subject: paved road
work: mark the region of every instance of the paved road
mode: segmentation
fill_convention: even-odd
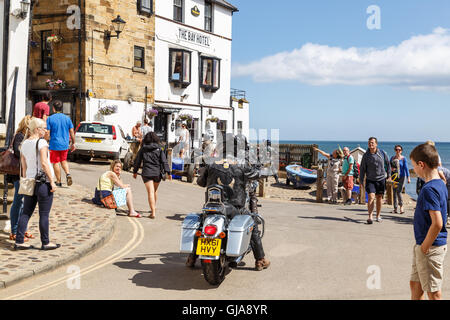
[[[200,208],[204,199],[203,189],[184,182],[163,182],[159,191],[157,219],[153,220],[147,218],[133,219],[119,215],[115,233],[106,245],[70,266],[66,266],[0,291],[0,298],[29,299],[182,299],[403,299],[409,299],[409,277],[411,265],[413,240],[412,211],[401,216],[387,213],[389,209],[383,210],[385,221],[371,225],[364,224],[367,218],[364,206],[334,206],[297,202],[262,200],[261,212],[267,222],[266,235],[263,240],[267,256],[273,262],[269,269],[259,272],[253,270],[254,263],[253,256],[249,255],[244,260],[245,265],[231,271],[219,287],[210,287],[203,278],[200,266],[193,270],[183,267],[186,255],[178,254],[181,221],[184,215]],[[75,182],[93,189],[98,177],[107,167],[106,163],[88,164],[71,164]],[[131,174],[125,172],[124,181],[132,184],[137,211],[148,211],[146,193],[141,180],[133,180]],[[450,273],[446,272],[444,287],[444,298],[450,298]],[[82,277],[72,279],[79,271]],[[450,267],[447,258],[445,271]]]

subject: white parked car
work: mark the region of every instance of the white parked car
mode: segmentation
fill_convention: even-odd
[[[76,149],[72,154],[72,160],[80,159],[88,161],[92,157],[115,159],[124,159],[129,149],[129,145],[122,129],[119,125],[104,122],[94,121],[82,121],[77,127],[75,131],[75,145]]]

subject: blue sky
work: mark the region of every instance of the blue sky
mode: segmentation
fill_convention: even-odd
[[[251,104],[251,129],[280,129],[280,140],[365,140],[371,135],[385,141],[450,141],[450,0],[410,0],[382,1],[348,0],[344,1],[328,0],[303,1],[297,0],[270,1],[266,0],[231,0],[240,10],[233,16],[232,87],[247,91],[247,97]],[[373,4],[380,8],[381,30],[371,30],[367,29],[367,21],[371,15],[365,11]]]

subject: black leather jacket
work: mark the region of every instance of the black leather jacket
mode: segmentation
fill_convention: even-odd
[[[205,166],[204,168],[200,169],[200,176],[197,181],[198,185],[202,187],[207,187],[215,184],[229,186],[233,191],[233,192],[229,200],[230,203],[237,208],[242,208],[245,206],[246,198],[246,185],[249,180],[255,180],[259,179],[259,172],[247,164],[239,164],[233,159],[228,158],[228,160],[226,161],[219,159]]]

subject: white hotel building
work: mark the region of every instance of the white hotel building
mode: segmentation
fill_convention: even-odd
[[[216,129],[222,132],[235,133],[241,132],[248,137],[249,133],[249,105],[245,98],[245,93],[230,89],[231,73],[232,15],[239,10],[225,0],[167,0],[155,2],[155,83],[154,106],[159,112],[158,116],[153,119],[154,129],[162,139],[172,144],[177,141],[177,132],[182,120],[181,115],[192,115],[193,121],[190,129],[191,135],[191,146],[199,148],[203,133],[212,133],[215,140],[217,139]],[[219,122],[209,121],[211,118]]]

